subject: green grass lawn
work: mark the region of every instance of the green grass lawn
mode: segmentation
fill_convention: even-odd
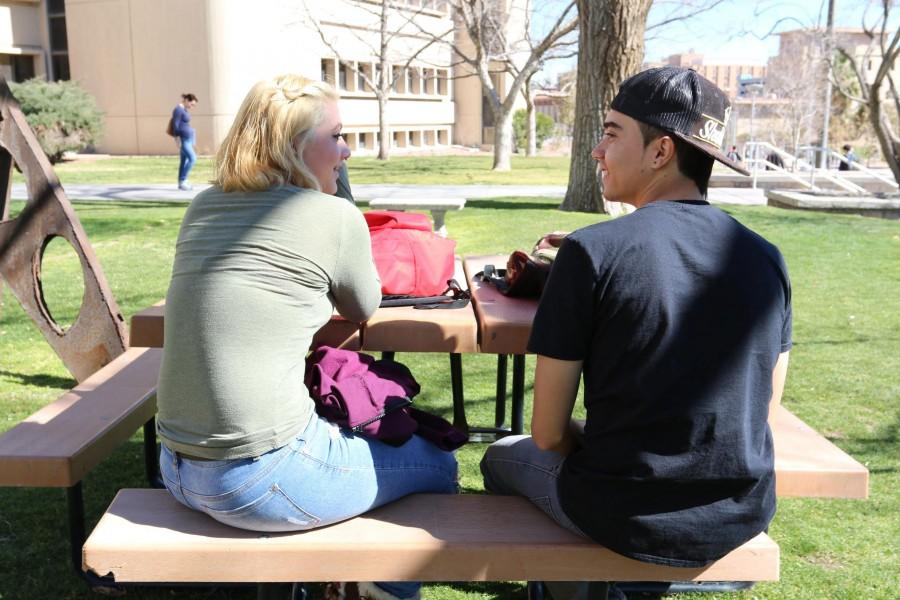
[[[492,157],[484,154],[470,156],[442,156],[396,157],[384,162],[370,157],[351,157],[348,164],[352,184],[363,183],[420,184],[476,184],[565,185],[568,179],[569,157],[512,157],[512,171],[502,173],[491,171]],[[170,156],[144,157],[119,157],[82,159],[58,163],[54,168],[62,184],[132,184],[147,183],[164,184],[173,183],[177,180],[178,162],[177,153]],[[201,156],[190,174],[190,180],[195,183],[209,182],[213,175],[213,162],[210,156]],[[21,175],[16,173],[17,181],[21,181]]]
[[[782,551],[781,582],[759,584],[749,591],[711,597],[748,599],[895,598],[900,585],[900,447],[898,441],[900,382],[900,223],[876,219],[789,211],[763,207],[727,208],[735,217],[777,244],[785,254],[794,286],[794,345],[783,404],[870,469],[871,497],[867,500],[781,499],[770,532]],[[164,297],[174,249],[174,242],[184,205],[98,202],[75,205],[125,317]],[[67,538],[65,496],[63,490],[0,488],[0,599],[95,598],[71,571]],[[71,378],[4,285],[0,307],[0,429],[4,431],[73,385]],[[446,216],[460,254],[501,253],[528,247],[544,231],[579,228],[603,216],[555,211],[558,199],[507,198],[468,201],[465,210]],[[83,481],[90,528],[119,487],[144,487],[139,433]],[[52,244],[45,260],[45,280],[51,312],[62,320],[75,318],[80,297],[74,256],[65,244]],[[451,414],[448,360],[445,355],[399,354],[423,384],[417,404],[447,416]],[[467,408],[470,424],[491,422],[495,358],[467,354],[463,359]],[[432,600],[463,598],[525,598],[521,583],[428,585],[424,596]],[[215,590],[131,590],[128,597],[158,599],[183,596],[195,598],[253,598],[253,590],[224,588]],[[464,491],[483,491],[477,465],[485,446],[474,444],[459,451]],[[368,176],[359,159],[360,178],[381,176],[380,165],[372,163]],[[531,380],[528,376],[526,402],[530,405]],[[458,168],[442,156],[449,170]]]

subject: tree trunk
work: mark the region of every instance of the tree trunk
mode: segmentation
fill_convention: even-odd
[[[536,118],[534,106],[534,99],[531,88],[531,77],[524,83],[524,94],[526,103],[527,115],[527,133],[526,156],[531,157],[536,156]]]
[[[579,15],[579,46],[576,102],[568,189],[560,209],[570,211],[603,212],[603,201],[596,163],[590,156],[591,150],[599,141],[602,131],[602,119],[621,81],[638,71],[643,57],[643,41],[647,16],[652,0],[577,0]]]
[[[882,154],[896,181],[900,184],[900,140],[893,134],[887,115],[882,114],[883,108],[880,95],[882,80],[876,78],[869,90],[868,112],[870,121],[879,143]]]
[[[386,109],[387,99],[386,95],[382,95],[378,100],[378,112],[379,138],[379,149],[377,158],[380,160],[388,160],[390,152],[390,134],[388,127],[386,116]]]
[[[507,171],[511,170],[512,115],[512,111],[501,105],[500,109],[495,113],[494,124],[494,157],[492,170],[497,171]]]

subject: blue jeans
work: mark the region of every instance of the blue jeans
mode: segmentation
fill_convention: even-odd
[[[314,414],[305,429],[288,445],[254,458],[227,460],[194,460],[183,457],[163,446],[160,461],[161,472],[167,488],[179,502],[229,526],[256,531],[300,531],[327,525],[350,518],[412,493],[458,493],[457,464],[454,455],[439,449],[419,436],[414,436],[399,448],[375,440],[349,434]],[[378,583],[386,591],[400,598],[408,598],[414,595],[420,586],[417,582]]]
[[[179,185],[186,181],[189,173],[196,161],[196,154],[194,148],[194,137],[182,138],[180,149],[180,158],[178,180]]]

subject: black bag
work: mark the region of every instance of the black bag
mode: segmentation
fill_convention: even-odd
[[[470,300],[470,291],[462,289],[458,282],[454,279],[449,279],[447,283],[448,287],[441,295],[431,296],[384,295],[379,307],[414,306],[415,309],[449,309],[462,308],[468,305]]]
[[[497,269],[492,265],[486,265],[481,275],[481,279],[494,285],[503,294],[512,297],[540,298],[559,247],[567,234],[563,232],[554,232],[543,236],[535,243],[530,255],[520,250],[515,251],[508,257],[506,269]]]

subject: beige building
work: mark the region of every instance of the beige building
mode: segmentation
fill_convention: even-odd
[[[763,65],[751,64],[705,64],[703,55],[690,50],[689,52],[674,54],[657,63],[645,64],[644,68],[659,66],[673,66],[691,68],[712,82],[732,98],[737,97],[739,89],[738,82],[741,78],[765,78],[767,67]]]
[[[0,75],[10,81],[18,82],[35,77],[44,77],[65,79],[69,78],[65,23],[65,5],[63,0],[44,1],[38,0],[21,0],[14,2],[0,2]]]
[[[191,117],[197,133],[197,149],[202,155],[214,152],[227,131],[244,95],[254,82],[285,71],[332,81],[341,93],[340,107],[349,145],[359,154],[374,153],[378,135],[378,102],[363,73],[371,77],[380,69],[378,57],[381,0],[86,0],[22,0],[0,2],[0,70],[9,80],[20,81],[33,76],[77,81],[94,96],[106,116],[104,137],[96,149],[115,154],[170,154],[174,143],[165,133],[166,124],[181,93],[193,92],[200,100]],[[434,35],[459,35],[445,0],[403,0],[392,4],[387,28],[393,35],[388,51],[390,74],[395,76],[386,110],[394,150],[440,148],[452,143],[480,146],[491,141],[492,125],[477,78],[457,65],[449,43],[428,43]],[[496,0],[502,9],[527,5],[527,0]],[[510,21],[510,27],[525,28],[525,10]],[[524,37],[510,30],[511,40]],[[499,78],[501,91],[506,80]]]
[[[798,64],[813,67],[817,62],[824,78],[825,65],[821,62],[824,49],[825,31],[821,29],[810,30],[798,29],[779,33],[779,54],[770,60],[769,70],[783,70],[790,72]],[[834,46],[844,50],[856,59],[864,74],[868,83],[872,82],[882,63],[881,51],[877,43],[873,46],[870,38],[861,28],[834,28]],[[896,62],[890,74],[896,82],[900,76],[900,62]]]

